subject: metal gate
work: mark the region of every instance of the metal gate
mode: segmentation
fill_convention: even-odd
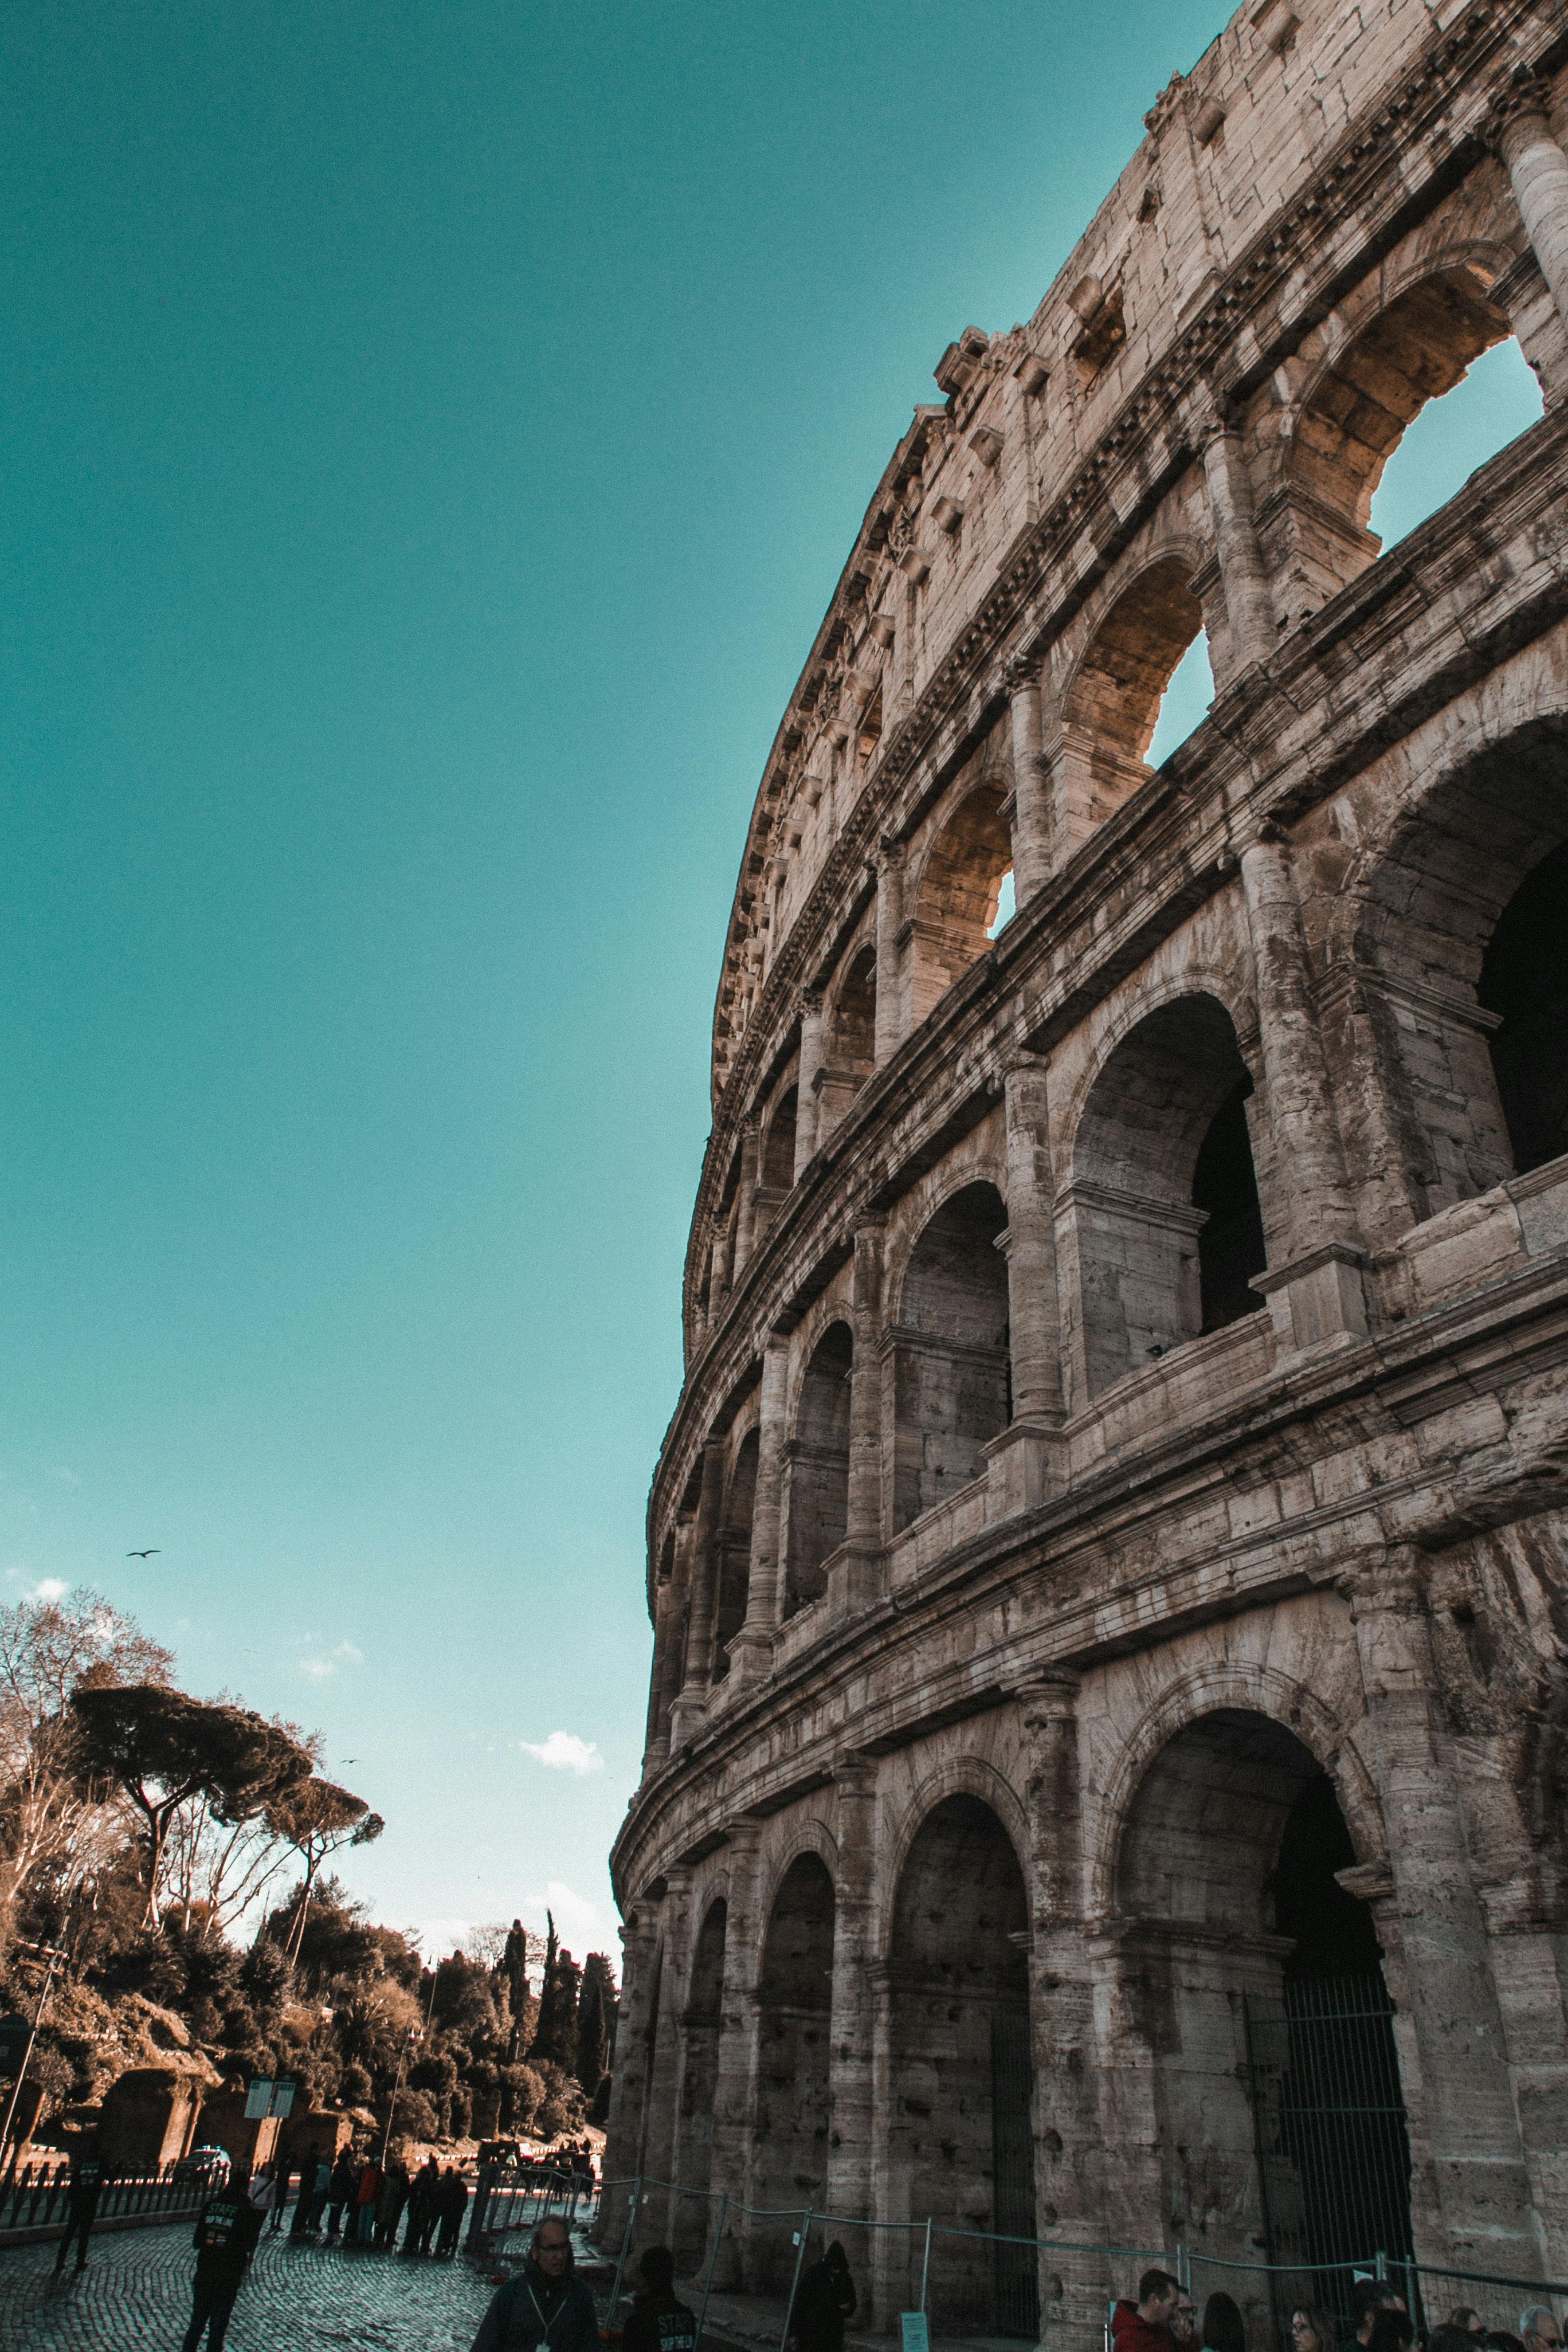
[[[1034,2239],[1037,2230],[1032,2105],[1033,2075],[1028,2012],[998,2009],[991,2018],[991,2056],[994,2230],[999,2237]],[[1034,2246],[997,2243],[994,2252],[995,2333],[1038,2342],[1039,2320],[1037,2263]]]
[[[1275,2266],[1276,2317],[1282,2339],[1297,2303],[1326,2303],[1342,2323],[1348,2318],[1354,2266],[1380,2249],[1397,2261],[1413,2255],[1410,2213],[1410,2152],[1392,2025],[1393,2005],[1380,1977],[1287,1982],[1281,1995],[1247,1995],[1246,2016],[1268,2261]],[[1317,2278],[1290,2274],[1295,2264],[1314,2266]]]

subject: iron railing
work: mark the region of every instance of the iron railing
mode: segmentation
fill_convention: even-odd
[[[173,2168],[168,2173],[111,2180],[100,2190],[94,2222],[144,2215],[169,2218],[196,2211],[208,2189],[200,2179],[175,2179]],[[0,2183],[0,2232],[64,2225],[68,2209],[69,2176],[66,2168],[47,2171],[26,2168],[9,2183]]]

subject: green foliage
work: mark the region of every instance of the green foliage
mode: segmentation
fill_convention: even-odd
[[[545,1965],[535,2028],[528,2054],[533,2064],[548,2063],[566,2072],[574,2068],[577,2053],[577,2010],[582,1972],[568,1953],[560,1948],[552,1915],[547,1912],[547,1941]]]

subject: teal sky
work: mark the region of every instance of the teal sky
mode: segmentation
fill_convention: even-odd
[[[174,0],[132,8],[16,0],[0,25],[5,345],[3,848],[0,863],[0,1591],[89,1581],[175,1647],[185,1681],[322,1728],[329,1767],[387,1815],[389,1832],[349,1874],[383,1917],[427,1928],[555,1906],[578,1950],[613,1933],[604,1856],[637,1771],[648,1644],[641,1559],[644,1497],[678,1383],[679,1261],[706,1130],[708,1026],[733,877],[761,762],[872,487],[950,338],[1026,317],[1142,132],[1142,115],[1173,70],[1190,68],[1227,12],[1193,0],[1033,4],[511,7],[494,0]],[[1483,433],[1526,421],[1531,388],[1505,357],[1479,392]],[[558,1732],[596,1751],[582,1773],[529,1755]],[[1450,488],[1479,460],[1462,428]]]

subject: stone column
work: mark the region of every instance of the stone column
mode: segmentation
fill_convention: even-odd
[[[879,2119],[873,2095],[873,2030],[870,1972],[876,1958],[873,1944],[876,1861],[876,1768],[868,1760],[848,1754],[834,1766],[838,1843],[831,2013],[831,2101],[826,2203],[832,2211],[864,2220],[871,2217]]]
[[[882,1546],[883,1478],[881,1327],[882,1254],[887,1220],[879,1215],[864,1220],[856,1230],[851,1311],[853,1348],[850,1390],[847,1542],[830,1583],[830,1606],[835,1612],[863,1606],[879,1591]]]
[[[786,1433],[784,1417],[788,1354],[788,1334],[777,1329],[768,1336],[763,1357],[759,1420],[759,1454],[753,1506],[745,1620],[729,1646],[731,1688],[739,1689],[763,1678],[771,1663],[773,1636],[782,1619],[784,1564],[780,1555],[781,1507]]]
[[[1054,1184],[1051,1167],[1046,1062],[1037,1055],[1023,1055],[1008,1071],[1005,1079],[1008,1226],[1002,1239],[1008,1272],[1012,1395],[1011,1426],[984,1449],[1001,1516],[1041,1501],[1061,1480],[1053,1440],[1064,1419],[1059,1309],[1056,1262]]]
[[[677,2116],[682,2058],[680,2021],[689,1958],[690,1872],[676,1865],[666,1873],[666,1892],[661,1906],[661,1950],[657,2015],[654,2025],[641,2171],[647,2179],[671,2183],[675,2177]],[[668,2238],[675,2200],[665,2192],[648,2192],[659,2200],[644,2210],[650,2221],[662,2212],[661,2234]]]
[[[896,1053],[903,1036],[903,999],[902,958],[904,853],[901,845],[887,839],[872,869],[877,878],[876,935],[877,986],[875,1036],[875,1057],[879,1069]]]
[[[677,1588],[673,1575],[667,1583],[656,1582],[653,1604],[654,1635],[642,1775],[647,1780],[668,1753],[668,1709],[669,1705],[670,1657],[678,1623]]]
[[[1229,675],[1215,680],[1222,687],[1241,671],[1270,657],[1277,646],[1278,635],[1264,560],[1254,524],[1250,488],[1241,435],[1232,419],[1222,415],[1215,420],[1204,443],[1203,458],[1230,648]]]
[[[1018,1692],[1030,1841],[1031,1928],[1029,1957],[1032,2038],[1036,2075],[1035,2118],[1037,2204],[1040,2234],[1090,2245],[1102,2237],[1101,2148],[1097,2097],[1093,1979],[1085,1937],[1079,1749],[1077,1708],[1079,1678],[1074,1669],[1046,1668],[1030,1675]],[[1102,2310],[1095,2258],[1052,2251],[1041,2258],[1041,2316],[1052,2343],[1066,2341],[1088,2352],[1100,2342]]]
[[[1020,655],[1007,664],[1004,676],[1010,698],[1014,815],[1012,835],[1016,900],[1021,909],[1049,880],[1051,866],[1050,811],[1043,743],[1039,663]]]
[[[1445,2243],[1418,2249],[1418,2257],[1460,2268],[1522,2277],[1538,2274],[1539,2254],[1532,2206],[1481,1906],[1471,1871],[1451,1734],[1443,1716],[1418,1552],[1404,1547],[1360,1565],[1345,1579],[1364,1695],[1370,1763],[1382,1806],[1416,2048],[1439,2222]]]
[[[630,2180],[642,2172],[649,2074],[649,2032],[656,2015],[658,1913],[657,1904],[645,1900],[635,1906],[619,1932],[623,1949],[621,2001],[617,2032],[617,2063],[614,2070],[604,2169],[605,2179]],[[618,2247],[626,2218],[627,2191],[622,2189],[605,2198],[600,2209],[600,2242],[606,2247]]]
[[[713,2100],[711,2182],[735,2199],[745,2199],[749,2179],[758,2029],[758,1997],[764,1923],[760,1916],[760,1823],[741,1820],[729,1826],[725,1956]],[[728,2223],[713,2279],[716,2289],[732,2291],[740,2283],[741,2221],[733,2215]]]
[[[1241,852],[1241,875],[1255,974],[1268,1113],[1274,1148],[1275,1181],[1287,1206],[1284,1260],[1253,1284],[1268,1299],[1279,1340],[1289,1349],[1299,1349],[1336,1334],[1364,1335],[1367,1322],[1361,1269],[1364,1258],[1347,1182],[1342,1149],[1309,966],[1297,889],[1289,848],[1282,839],[1259,836]]]
[[[731,1275],[731,1288],[737,1286],[752,1246],[761,1146],[760,1121],[754,1117],[743,1122],[738,1188],[736,1236]]]
[[[1515,86],[1499,104],[1492,126],[1494,143],[1508,173],[1523,225],[1542,272],[1550,288],[1560,317],[1568,325],[1568,158],[1552,131],[1549,110],[1552,91],[1544,79],[1533,76]]]
[[[695,1523],[690,1536],[691,1596],[682,1685],[671,1710],[670,1749],[677,1752],[705,1712],[711,1675],[725,1452],[724,1440],[715,1437],[707,1442],[702,1451],[700,1485]]]
[[[797,1089],[797,1107],[794,1178],[797,1181],[816,1151],[819,1103],[818,1079],[823,1065],[823,993],[818,990],[809,990],[803,994]]]

